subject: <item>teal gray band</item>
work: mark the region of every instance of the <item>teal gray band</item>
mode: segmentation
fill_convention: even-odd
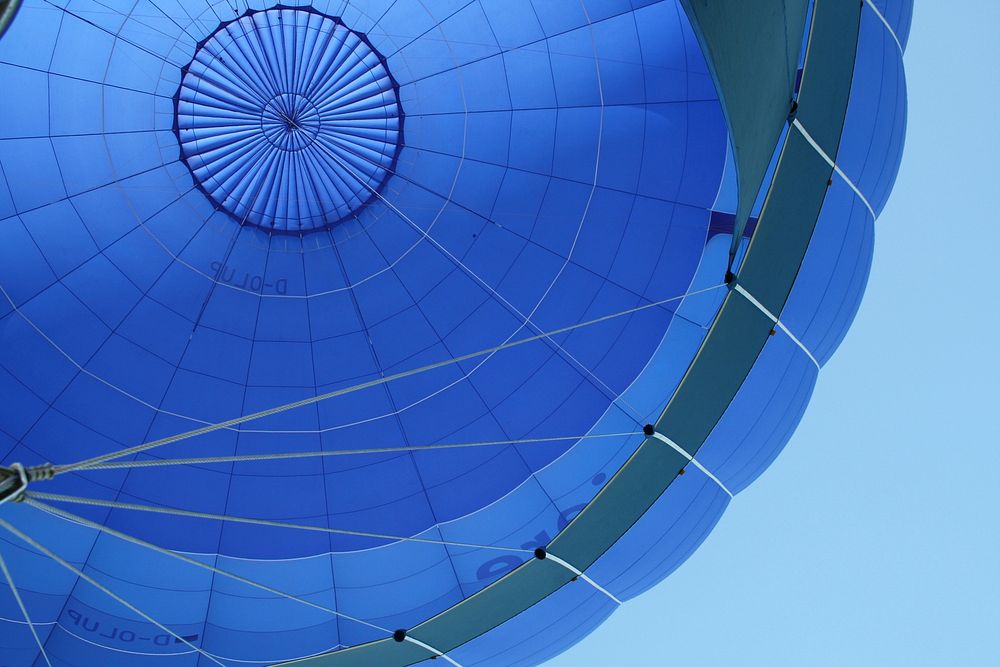
[[[862,3],[839,0],[815,0],[798,98],[792,106],[791,94],[808,0],[773,0],[741,3],[682,0],[712,67],[729,124],[733,145],[739,148],[740,208],[747,214],[784,123],[792,111],[827,155],[837,156],[853,75]],[[756,229],[736,280],[772,313],[780,314],[793,285],[825,199],[832,168],[798,131],[788,134]],[[654,428],[694,456],[727,409],[762,350],[775,323],[747,299],[730,290],[702,346]],[[547,547],[547,551],[584,572],[640,518],[670,485],[690,459],[650,435],[601,491]],[[571,581],[574,574],[551,559],[536,558],[527,562],[479,592],[405,633],[444,654],[505,623]],[[416,643],[389,638],[286,664],[302,667],[407,667],[433,656]]]

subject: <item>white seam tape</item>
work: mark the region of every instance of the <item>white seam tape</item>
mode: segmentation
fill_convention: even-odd
[[[583,572],[564,560],[550,553],[546,553],[545,558],[552,561],[568,570],[576,576],[581,578],[597,590],[606,596],[618,605],[623,605],[622,601],[606,589],[597,583]]]
[[[722,481],[718,478],[706,468],[690,454],[676,443],[658,431],[654,431],[653,437],[663,442],[679,453],[712,480],[732,499],[735,495],[724,485]]]
[[[868,210],[874,221],[877,217],[872,207],[865,196],[851,180],[813,138],[799,121],[796,117],[792,122],[792,124],[821,157],[826,161],[859,198]]]
[[[796,344],[808,357],[816,367],[817,369],[821,369],[821,365],[815,357],[799,338],[792,333],[775,315],[753,296],[741,285],[737,283],[733,289],[743,296],[766,316]]]
[[[444,653],[423,642],[408,635],[405,635],[404,640],[424,649],[438,657],[442,658],[456,667],[462,667],[459,663]]]
[[[869,6],[884,25],[896,44],[901,55],[903,54],[903,47],[894,30],[890,23],[888,21],[872,0],[865,0],[865,4]]]

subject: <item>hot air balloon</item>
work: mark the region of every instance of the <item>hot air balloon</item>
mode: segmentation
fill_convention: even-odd
[[[901,60],[912,10],[909,0],[760,0],[325,0],[279,3],[239,0],[9,0],[0,6],[0,665],[10,667],[535,665],[577,642],[624,602],[661,581],[696,549],[733,499],[777,457],[803,412],[820,369],[840,343],[858,307],[871,263],[875,219],[889,195],[901,157],[907,109]]]

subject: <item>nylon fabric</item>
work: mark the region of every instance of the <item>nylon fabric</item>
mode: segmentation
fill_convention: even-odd
[[[309,666],[441,664],[422,643],[460,665],[537,665],[580,639],[617,608],[612,598],[532,550],[544,546],[622,601],[652,587],[691,554],[717,522],[731,498],[687,458],[640,432],[692,397],[692,419],[668,421],[665,432],[736,493],[776,457],[805,408],[817,369],[750,304],[718,288],[734,247],[741,281],[824,362],[836,348],[857,308],[871,259],[873,222],[846,184],[818,187],[825,163],[783,122],[790,96],[830,79],[843,82],[804,124],[879,211],[891,190],[905,135],[905,90],[899,48],[869,7],[861,7],[857,50],[816,52],[797,80],[815,11],[804,2],[760,15],[768,29],[704,48],[710,29],[687,0],[368,0],[238,4],[212,0],[139,0],[128,7],[94,0],[26,0],[0,42],[0,87],[19,94],[0,110],[0,465],[55,463],[55,478],[32,480],[27,491],[165,508],[164,514],[45,500],[108,529],[107,533],[25,502],[1,506],[0,552],[17,587],[0,586],[0,664],[111,667],[299,664]],[[298,401],[304,405],[119,458],[121,463],[185,459],[184,465],[63,470],[59,467]],[[911,3],[875,1],[905,46]],[[749,368],[699,385],[691,371],[713,358],[720,368]],[[736,96],[721,64],[755,64]],[[785,211],[798,211],[817,228],[774,227]],[[804,166],[783,179],[778,157]],[[487,354],[414,372],[480,350]],[[760,179],[782,206],[758,195]],[[767,138],[748,154],[743,137]],[[394,641],[397,628],[417,641]]]

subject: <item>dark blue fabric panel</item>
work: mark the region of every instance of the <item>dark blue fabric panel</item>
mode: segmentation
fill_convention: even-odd
[[[284,189],[246,197],[261,182],[227,169],[255,159],[237,142],[233,161],[214,161],[228,135],[198,123],[204,114],[231,114],[233,100],[268,83],[259,75],[241,91],[225,87],[210,42],[197,48],[190,37],[208,38],[233,16],[194,2],[137,6],[127,17],[77,1],[63,13],[30,3],[4,47],[16,48],[28,30],[52,53],[45,61],[14,53],[2,73],[37,113],[8,112],[2,155],[5,291],[3,380],[15,395],[3,428],[11,436],[6,461],[81,458],[620,310],[684,293],[698,268],[725,150],[724,121],[686,20],[673,3],[645,3],[635,14],[629,3],[526,3],[517,19],[504,3],[438,3],[425,10],[386,2],[344,11],[343,22],[366,34],[398,82],[407,136],[382,195],[319,235],[269,235],[233,224],[233,214],[252,209],[254,226],[310,214]],[[138,456],[143,459],[274,452],[305,451],[633,431],[668,395],[647,378],[677,383],[718,303],[700,298],[685,304],[686,319],[673,318],[674,304],[539,343],[260,421],[238,432],[221,432]],[[572,440],[510,447],[355,456],[285,462],[85,473],[53,481],[50,490],[83,496],[398,535],[427,530],[474,544],[534,545],[546,542],[588,501],[638,442],[626,436],[586,443],[563,459]],[[225,562],[255,579],[324,599],[324,604],[387,627],[413,625],[494,580],[519,562],[512,552],[452,549],[347,535],[329,535],[75,507],[84,516],[170,549],[276,560]],[[114,581],[127,596],[147,599],[177,626],[200,625],[199,647],[225,658],[279,660],[383,636],[363,624],[331,620],[184,566],[170,575],[201,601],[174,600],[190,619],[158,606],[162,588],[137,574]],[[66,608],[106,627],[138,622],[84,585],[61,591]],[[263,31],[262,45],[275,45],[272,18],[291,19],[287,35],[305,41],[327,23],[289,12],[256,14],[229,27]],[[91,644],[59,629],[57,657],[108,653],[127,663],[139,653],[110,636]],[[76,557],[95,569],[141,553],[104,537]],[[268,102],[308,136],[312,110],[281,96]],[[235,173],[249,178],[225,201],[204,196]],[[301,573],[301,582],[281,579],[284,561]],[[194,58],[200,78],[184,79],[180,69]],[[638,416],[611,401],[625,391]],[[266,632],[261,620],[279,616],[287,622]],[[474,520],[480,507],[497,517],[487,524]]]
[[[370,206],[322,239],[262,235],[252,228],[239,229],[190,185],[163,119],[158,93],[178,83],[168,64],[183,60],[175,48],[160,65],[162,81],[140,80],[149,53],[138,48],[137,67],[107,67],[118,56],[100,52],[110,31],[149,30],[144,15],[112,20],[83,5],[64,19],[72,27],[57,45],[51,78],[88,91],[54,110],[49,130],[56,138],[11,141],[4,159],[31,161],[33,171],[66,161],[65,170],[37,182],[61,186],[56,194],[6,178],[12,193],[25,193],[7,226],[41,255],[11,283],[33,289],[25,277],[38,270],[40,287],[61,279],[37,297],[38,327],[61,349],[47,351],[71,373],[84,364],[89,372],[37,394],[58,394],[59,414],[122,445],[205,422],[501,342],[511,335],[567,323],[682,292],[697,262],[708,206],[722,142],[721,115],[707,90],[704,64],[646,96],[643,54],[650,48],[650,62],[695,60],[675,6],[647,7],[640,22],[627,11],[603,9],[599,29],[559,24],[542,10],[539,25],[553,37],[550,80],[590,99],[543,111],[553,124],[548,162],[517,171],[511,99],[464,94],[491,112],[440,116],[449,97],[437,93],[466,85],[455,67],[404,54],[422,42],[384,48],[388,63],[402,62],[397,78],[415,139],[404,147],[393,182],[400,204]],[[579,434],[586,422],[553,421],[553,415],[599,414],[645,365],[643,355],[608,355],[609,350],[653,349],[670,319],[659,318],[657,326],[605,327],[606,335],[566,335],[559,351],[541,343],[506,355],[514,359],[447,369],[366,393],[347,423],[326,406],[284,422],[282,429],[315,429],[356,443],[369,433],[412,442],[522,437],[541,427]],[[386,468],[381,476],[426,490],[425,510],[392,513],[359,506],[346,523],[370,527],[392,515],[385,532],[403,533],[466,514],[487,499],[500,497],[516,479],[551,462],[558,448],[545,455],[446,457],[433,453],[408,457],[409,467]],[[269,491],[287,499],[287,509],[270,503],[268,513],[303,519],[293,506],[330,502],[325,487],[352,488],[350,466],[334,484],[263,488],[253,479],[226,485],[237,507]],[[166,503],[177,480],[135,472],[121,490],[132,499]],[[236,438],[204,438],[199,454],[267,451],[264,435],[243,434]],[[469,53],[446,56],[478,68],[491,59],[499,70],[469,74],[468,79],[513,78],[495,52],[465,39]],[[190,497],[188,507],[225,511],[212,477],[181,470],[180,485],[216,490]],[[488,11],[470,8],[449,16],[438,27],[443,33],[486,29]],[[253,547],[261,557],[313,552],[313,539],[301,543]],[[65,55],[85,36],[94,37],[95,64],[73,63]],[[630,156],[661,144],[684,159],[638,163]],[[667,51],[640,32],[662,24],[682,47]],[[571,68],[597,49],[590,85],[582,85]],[[152,101],[111,113],[107,97],[127,94]],[[199,550],[214,540],[179,528],[169,532]],[[521,179],[536,179],[536,199],[512,198]],[[610,232],[617,252],[591,260]],[[447,39],[421,45],[443,59]],[[315,450],[321,441],[303,437],[294,447]],[[114,422],[101,416],[100,405],[116,405]],[[31,211],[32,198],[52,200],[70,197]],[[159,456],[183,455],[180,444],[157,452]],[[17,142],[38,142],[42,149],[17,151]],[[286,466],[286,486],[302,474]],[[139,131],[150,114],[157,132]],[[440,144],[450,134],[461,137],[461,145]],[[95,119],[71,129],[71,117]],[[69,130],[87,129],[87,136],[61,136]],[[521,154],[538,155],[534,145],[520,147]],[[49,382],[61,376],[55,369],[42,373]],[[98,95],[103,103],[95,109],[84,104]],[[424,149],[420,125],[434,146]],[[648,252],[664,244],[671,253]],[[495,85],[474,91],[491,95]],[[166,46],[154,39],[147,50]],[[431,232],[435,245],[420,241]]]

